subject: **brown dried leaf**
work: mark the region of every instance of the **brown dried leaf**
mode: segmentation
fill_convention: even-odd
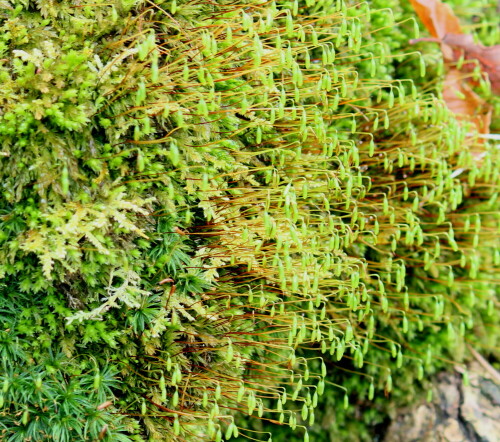
[[[178,227],[174,227],[174,230],[176,233],[184,236],[188,234],[187,233],[179,228]]]
[[[114,403],[111,401],[106,401],[102,403],[97,407],[97,410],[102,410],[112,405]]]
[[[433,37],[441,39],[447,34],[460,34],[462,33],[459,21],[453,12],[449,5],[445,4],[438,0],[410,0],[413,7],[425,26],[429,31]]]
[[[492,111],[492,107],[482,99],[464,82],[463,75],[458,69],[451,69],[447,74],[444,82],[443,91],[443,98],[448,108],[456,115],[457,119],[470,122],[474,124],[479,134],[488,134],[491,121]],[[473,155],[478,159],[482,158],[483,150],[481,147],[478,151],[472,151]],[[477,145],[482,145],[481,141],[477,141]]]
[[[492,88],[495,93],[500,93],[500,45],[488,47],[475,43],[472,36],[468,34],[448,34],[443,37],[442,42],[453,49],[453,58],[456,62],[462,55],[465,61],[478,60],[483,72],[488,75]],[[474,69],[474,63],[465,63],[463,68],[470,70]]]
[[[449,6],[439,0],[410,0],[411,4],[429,32],[434,38],[424,40],[440,42],[444,58],[448,61],[458,61],[462,56],[465,61],[460,71],[456,68],[452,68],[447,74],[443,87],[443,97],[448,107],[459,119],[470,121],[476,126],[479,133],[488,134],[491,120],[492,108],[476,94],[472,90],[466,83],[461,71],[471,72],[478,61],[482,70],[489,78],[494,93],[500,93],[500,46],[486,47],[475,43],[472,35],[464,34],[461,29],[459,21]]]
[[[463,57],[466,62],[463,69],[469,71],[474,70],[474,63],[467,63],[467,61],[478,60],[483,71],[488,75],[492,88],[495,93],[500,93],[500,45],[488,47],[475,43],[472,35],[463,33],[458,19],[453,12],[449,5],[443,3],[439,0],[410,0],[414,9],[432,36],[441,43],[441,47],[445,59],[449,61],[456,61]],[[423,38],[421,41],[432,40]]]
[[[102,428],[98,436],[98,440],[103,440],[108,430],[108,426],[106,423]]]
[[[451,111],[458,115],[475,116],[477,110],[482,108],[486,103],[463,82],[463,75],[458,69],[451,69],[447,74],[444,82],[443,95],[444,100]]]

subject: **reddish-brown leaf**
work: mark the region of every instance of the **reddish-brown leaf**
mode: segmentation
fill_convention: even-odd
[[[448,34],[443,37],[442,42],[453,49],[453,58],[455,61],[463,56],[464,60],[469,61],[477,60],[482,68],[482,71],[488,75],[492,88],[495,93],[500,93],[500,45],[486,47],[480,44],[476,44],[472,36],[468,34]],[[465,63],[463,67],[467,70],[472,70],[476,63]]]
[[[114,403],[111,401],[106,401],[102,403],[97,407],[97,410],[102,410],[112,405]]]
[[[471,72],[478,62],[482,70],[488,77],[494,92],[500,94],[500,45],[488,47],[475,43],[472,35],[464,34],[461,29],[459,21],[449,6],[439,0],[410,0],[414,9],[433,38],[423,38],[422,41],[434,41],[440,43],[444,59],[450,62],[455,62],[462,58],[464,62],[460,70],[453,68],[447,74],[443,87],[443,97],[448,107],[459,119],[471,122],[476,126],[479,133],[488,134],[491,120],[492,108],[473,91],[466,82],[463,72]],[[472,82],[469,77],[468,81]]]
[[[444,57],[448,61],[458,61],[462,56],[466,62],[464,65],[464,71],[471,71],[475,66],[473,61],[477,60],[480,64],[482,71],[488,75],[492,88],[495,93],[500,93],[500,45],[488,47],[475,43],[472,35],[463,33],[461,29],[459,21],[449,6],[439,0],[410,0],[414,9],[435,40],[425,38],[413,41],[413,43],[420,41],[433,41],[440,42]]]
[[[106,423],[102,428],[98,436],[98,440],[103,440],[108,430],[108,426]]]
[[[446,76],[443,88],[443,98],[447,106],[456,116],[459,120],[466,121],[473,123],[477,129],[478,133],[484,134],[488,134],[491,121],[492,107],[477,95],[463,80],[464,75],[458,69],[451,69]],[[473,151],[473,155],[480,160],[483,149],[477,151]],[[481,142],[476,144],[480,146]]]
[[[423,23],[433,37],[441,39],[447,34],[461,34],[462,32],[458,18],[455,15],[449,5],[445,4],[438,0],[410,0],[413,7]]]

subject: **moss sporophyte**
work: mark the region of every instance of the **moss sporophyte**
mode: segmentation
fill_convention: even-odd
[[[243,437],[255,440],[325,440],[330,437],[369,439],[369,427],[381,420],[390,403],[404,403],[417,392],[429,389],[431,375],[447,364],[464,362],[467,341],[486,355],[498,357],[498,313],[495,289],[499,270],[498,150],[476,135],[474,127],[456,120],[436,93],[437,53],[420,53],[405,42],[418,36],[414,18],[404,1],[388,0],[355,4],[347,0],[244,1],[158,1],[124,0],[76,6],[72,1],[3,1],[0,16],[0,141],[0,351],[3,356],[0,371],[0,437],[8,440],[217,441]],[[472,152],[483,151],[480,161]]]

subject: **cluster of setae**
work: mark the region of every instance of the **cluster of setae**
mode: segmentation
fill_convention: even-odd
[[[391,77],[400,60],[409,60],[423,78],[426,72],[425,58],[412,47],[392,53],[386,30],[394,25],[419,32],[411,17],[395,24],[392,10],[343,0],[243,1],[162,1],[116,0],[101,4],[75,6],[72,1],[9,1],[0,15],[0,78],[4,85],[0,115],[0,297],[0,386],[0,434],[7,440],[109,440],[220,441],[238,437],[269,441],[286,426],[305,440],[318,428],[317,413],[328,414],[339,426],[351,408],[368,408],[389,393],[427,386],[429,375],[448,361],[462,361],[468,342],[494,355],[499,318],[493,284],[499,273],[498,152],[452,116],[441,100],[409,79]]]

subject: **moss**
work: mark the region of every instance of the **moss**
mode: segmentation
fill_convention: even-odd
[[[3,370],[2,431],[7,440],[41,439],[72,440],[217,440],[244,437],[279,439],[283,422],[302,438],[319,433],[368,438],[367,425],[381,421],[388,406],[384,393],[398,404],[426,386],[429,376],[444,365],[464,360],[467,342],[495,358],[498,338],[493,282],[498,276],[498,191],[497,150],[487,145],[482,163],[471,155],[480,144],[468,127],[460,126],[418,74],[432,59],[418,54],[389,32],[393,16],[404,32],[416,32],[400,2],[373,4],[379,11],[343,2],[160,2],[121,1],[78,7],[69,1],[43,1],[6,4],[1,14],[0,76],[3,80],[1,121],[0,274]],[[354,412],[363,414],[363,423],[351,420]]]

